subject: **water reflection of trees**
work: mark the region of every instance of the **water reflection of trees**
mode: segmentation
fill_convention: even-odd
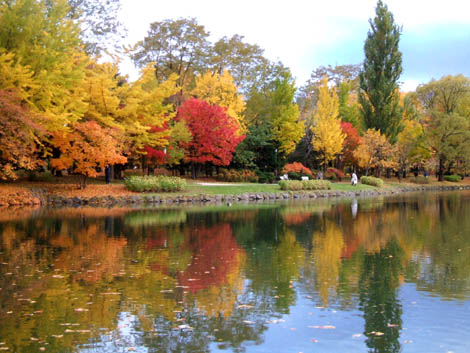
[[[247,343],[261,344],[268,322],[287,313],[296,302],[299,288],[320,305],[347,308],[360,307],[364,314],[366,343],[372,352],[395,352],[400,350],[401,306],[396,292],[404,280],[416,283],[418,288],[448,298],[465,298],[470,287],[470,246],[468,237],[470,204],[467,194],[437,196],[429,194],[410,202],[403,198],[384,200],[358,200],[356,214],[348,203],[326,201],[264,207],[244,207],[219,209],[215,212],[209,209],[183,209],[157,211],[121,209],[98,209],[98,215],[85,209],[43,212],[25,220],[0,221],[0,283],[0,337],[7,337],[11,350],[37,349],[39,343],[48,342],[48,351],[73,351],[78,346],[94,342],[95,346],[120,334],[119,327],[124,312],[132,318],[128,332],[138,333],[137,344],[148,347],[150,351],[180,351],[195,347],[205,351],[213,344],[240,352]],[[79,326],[61,326],[66,323]]]

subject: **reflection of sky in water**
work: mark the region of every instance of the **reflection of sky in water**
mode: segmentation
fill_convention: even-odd
[[[138,330],[139,322],[138,318],[133,314],[126,312],[120,312],[117,324],[117,330],[101,335],[99,340],[78,347],[78,351],[82,353],[109,352],[131,352],[145,353],[149,352],[149,348],[143,345],[142,339],[143,333]]]
[[[254,206],[193,212],[189,209],[124,212],[108,218],[53,218],[40,221],[31,228],[42,235],[35,237],[26,234],[24,224],[17,226],[0,224],[0,341],[11,345],[9,333],[24,328],[24,352],[35,347],[34,335],[42,342],[50,342],[47,351],[112,352],[206,351],[267,352],[362,352],[368,350],[380,352],[467,352],[470,342],[467,331],[470,326],[470,283],[468,270],[470,217],[470,199],[454,197],[421,197],[342,201],[317,200],[307,203],[263,207]],[[24,315],[39,309],[43,311],[27,320]],[[69,328],[88,332],[66,333]],[[65,321],[78,326],[61,326]],[[50,338],[63,333],[63,338]],[[17,294],[19,300],[9,298]]]

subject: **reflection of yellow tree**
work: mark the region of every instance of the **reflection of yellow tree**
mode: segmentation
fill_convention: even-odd
[[[194,294],[198,308],[207,316],[219,317],[220,316],[227,318],[231,316],[238,296],[243,291],[243,278],[240,274],[241,270],[244,266],[246,254],[242,251],[238,251],[233,262],[237,266],[231,266],[228,273],[226,275],[225,283],[222,285],[212,285],[207,289]]]
[[[341,264],[341,259],[344,243],[342,232],[333,222],[326,221],[323,230],[319,232],[315,232],[313,240],[313,249],[312,254],[316,269],[316,285],[324,305],[328,305],[328,301],[330,290],[336,290],[338,283],[339,272]]]
[[[275,259],[276,263],[273,267],[278,271],[278,280],[282,282],[299,279],[299,270],[301,266],[305,261],[305,250],[300,243],[297,242],[295,234],[291,230],[286,230],[285,234],[282,237],[277,248],[277,256]]]

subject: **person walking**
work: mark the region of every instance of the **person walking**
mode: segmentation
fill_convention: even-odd
[[[352,174],[351,180],[351,184],[354,186],[356,186],[358,182],[358,179],[356,174],[355,173],[354,171]]]

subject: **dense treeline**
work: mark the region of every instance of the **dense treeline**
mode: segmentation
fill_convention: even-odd
[[[364,47],[365,59],[362,65],[350,65],[321,67],[314,70],[309,81],[297,91],[290,70],[281,63],[268,60],[259,46],[247,43],[242,36],[224,37],[215,42],[209,42],[209,32],[194,19],[166,20],[152,23],[147,35],[130,50],[129,54],[142,73],[134,83],[119,73],[119,55],[111,55],[112,61],[105,61],[100,55],[106,49],[119,46],[124,29],[117,19],[119,0],[112,0],[106,8],[97,0],[7,0],[0,3],[0,179],[16,179],[21,171],[36,171],[51,169],[57,173],[64,170],[83,176],[82,186],[86,186],[86,179],[111,166],[138,166],[149,173],[158,166],[197,177],[203,168],[208,175],[220,172],[219,167],[255,171],[261,180],[272,180],[287,162],[300,162],[312,169],[359,170],[364,174],[396,173],[400,178],[410,171],[435,171],[441,181],[444,174],[465,174],[469,159],[469,79],[463,76],[448,76],[419,86],[415,92],[405,94],[398,89],[402,58],[398,47],[401,32],[386,5],[379,1]]]

